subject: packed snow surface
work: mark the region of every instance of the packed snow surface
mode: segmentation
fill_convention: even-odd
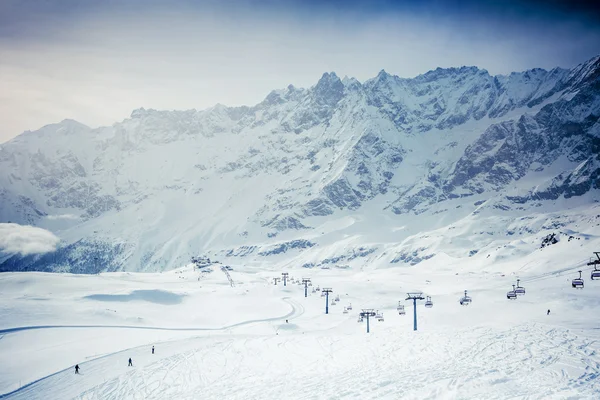
[[[590,235],[582,240],[565,240],[522,256],[517,243],[511,257],[494,261],[481,257],[457,261],[441,253],[415,266],[355,270],[231,265],[232,286],[218,264],[199,270],[190,265],[165,273],[104,273],[97,275],[72,275],[33,272],[0,274],[0,391],[8,399],[364,399],[600,399],[600,280],[590,280],[589,258],[600,249],[598,236]],[[425,308],[423,300],[417,303],[418,331],[413,331],[413,306],[404,298],[414,290],[432,298],[433,308]],[[365,307],[383,313],[384,321],[370,319],[370,333],[366,333],[366,320],[358,323],[358,313]],[[513,301],[505,297],[518,277],[527,294]],[[341,299],[325,313],[325,299],[315,288],[333,288],[330,303],[337,295]],[[571,282],[581,268],[585,282],[584,290],[572,289]],[[285,270],[295,282],[272,284]],[[458,304],[466,288],[473,301],[468,307]],[[306,299],[298,279],[311,278]],[[398,301],[405,305],[406,315],[397,314]],[[82,367],[79,376],[74,373],[75,363]],[[131,356],[134,367],[126,366]],[[352,311],[342,313],[351,303]]]

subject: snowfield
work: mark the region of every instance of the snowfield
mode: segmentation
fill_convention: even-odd
[[[32,273],[5,273],[0,275],[0,396],[9,399],[347,399],[356,398],[397,399],[600,399],[600,280],[590,281],[591,268],[585,265],[600,247],[600,233],[597,227],[581,239],[565,240],[530,253],[531,244],[517,242],[501,257],[478,256],[460,260],[441,253],[414,266],[362,269],[312,269],[275,265],[231,265],[232,287],[217,263],[204,274],[190,265],[165,273],[104,273],[97,275],[79,275]],[[404,300],[409,291],[421,291],[432,298],[433,308],[426,308],[418,302],[418,332],[413,332],[413,306]],[[274,285],[272,279],[285,271],[295,278],[312,278],[306,299],[303,286],[293,283]],[[386,321],[371,320],[368,335],[365,322],[356,321],[362,307],[382,311]],[[311,290],[330,286],[341,301],[325,312],[325,298]],[[519,278],[527,294],[513,301],[506,300],[506,293]],[[574,290],[570,282],[581,268],[586,288]],[[474,303],[461,307],[458,301],[466,288]],[[406,315],[400,316],[395,309],[400,300],[406,307]],[[351,303],[353,309],[346,314],[342,310]],[[77,362],[82,374],[73,374]],[[135,366],[126,366],[130,356]]]

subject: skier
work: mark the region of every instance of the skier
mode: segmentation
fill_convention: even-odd
[[[132,364],[132,360],[130,357],[128,361],[128,366],[134,366]]]
[[[547,315],[551,314],[550,313],[550,309],[547,310]]]
[[[80,366],[79,368],[78,363],[75,367],[75,374],[79,374],[79,372]]]
[[[155,348],[154,350],[154,346],[152,346],[152,354],[154,354]]]

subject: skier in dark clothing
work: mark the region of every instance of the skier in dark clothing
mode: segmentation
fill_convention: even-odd
[[[132,364],[132,360],[130,357],[129,359],[128,366],[133,366]]]
[[[550,310],[548,308],[547,313],[548,316],[550,314]]]
[[[79,368],[78,363],[75,367],[75,374],[79,374],[79,372],[80,366]]]
[[[154,354],[154,346],[152,346],[152,354]]]

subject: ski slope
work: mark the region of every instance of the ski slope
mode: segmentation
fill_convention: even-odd
[[[32,273],[7,273],[0,275],[0,391],[6,399],[353,399],[600,399],[600,324],[596,314],[600,304],[600,281],[589,281],[588,260],[600,248],[597,236],[583,240],[563,241],[525,256],[515,247],[513,256],[487,263],[481,258],[455,261],[441,253],[417,266],[369,269],[284,269],[294,278],[310,277],[313,283],[305,299],[303,286],[293,283],[273,285],[272,279],[283,272],[277,265],[252,266],[232,265],[233,288],[217,266],[212,273],[201,273],[188,266],[170,272],[153,274],[123,273],[80,275]],[[412,305],[404,301],[407,292],[417,290],[432,297],[435,306],[429,309],[418,303],[418,332],[413,331]],[[356,322],[362,307],[383,311],[385,322],[370,320],[371,333],[366,333],[366,322]],[[311,289],[330,286],[341,301],[325,312],[325,299]],[[528,293],[514,301],[506,300],[506,293],[518,277]],[[570,281],[582,268],[586,289],[572,290]],[[458,301],[466,288],[474,301],[469,307],[460,306]],[[408,312],[402,317],[395,310],[400,299]],[[351,302],[354,309],[345,315],[341,310]],[[81,375],[74,375],[74,364],[81,366]],[[126,367],[130,356],[135,366]]]

